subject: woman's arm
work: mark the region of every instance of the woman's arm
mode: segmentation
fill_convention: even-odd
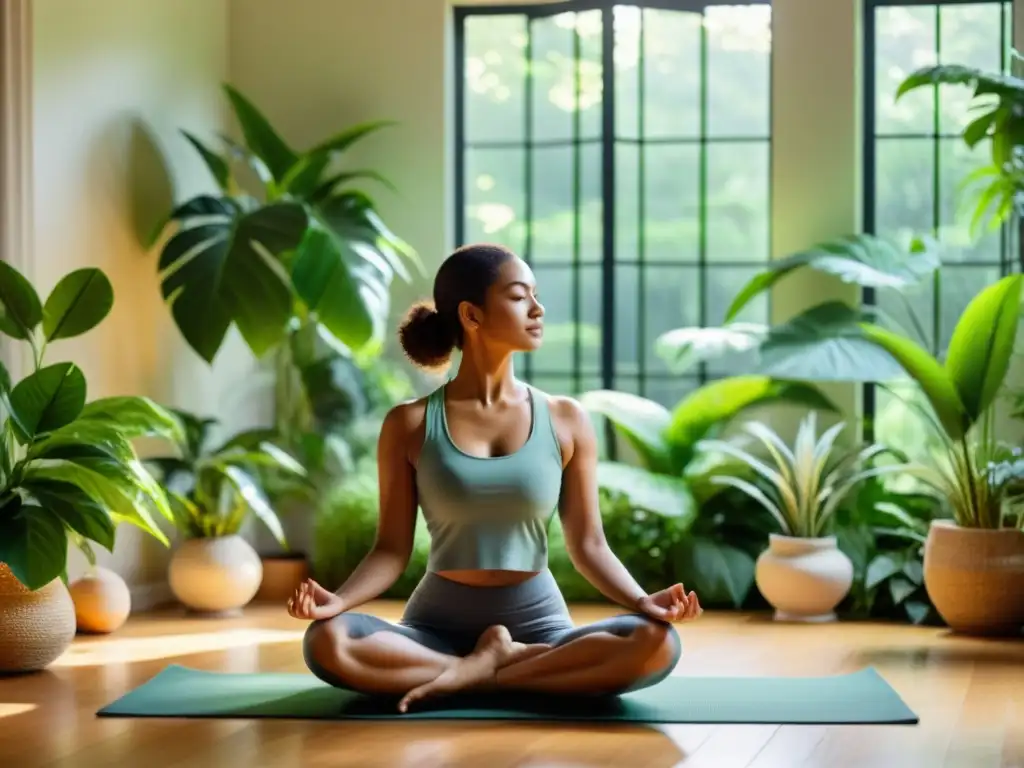
[[[424,414],[424,404],[417,402],[395,406],[385,417],[378,444],[378,462],[380,509],[378,526],[374,546],[336,593],[340,599],[342,611],[348,611],[376,598],[394,584],[407,567],[413,548],[417,502],[415,472],[408,450],[415,434],[421,430]]]
[[[597,441],[589,416],[578,402],[569,398],[552,398],[551,405],[555,418],[564,457],[568,456],[563,473],[563,482],[559,509],[567,550],[573,564],[586,579],[608,599],[631,610],[637,610],[642,599],[647,595],[611,550],[606,539],[600,514],[597,479]]]

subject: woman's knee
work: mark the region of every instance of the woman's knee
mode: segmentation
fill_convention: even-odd
[[[303,638],[302,648],[304,661],[312,673],[320,679],[332,685],[342,685],[345,677],[347,656],[344,652],[345,643],[350,639],[345,616],[338,616],[331,619],[315,621],[308,626]]]
[[[638,645],[642,647],[647,661],[646,666],[672,670],[681,658],[682,646],[680,637],[674,626],[668,623],[659,621],[638,614],[633,616],[634,627],[632,634]]]

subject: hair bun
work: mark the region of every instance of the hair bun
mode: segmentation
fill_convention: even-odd
[[[401,345],[408,358],[417,365],[424,368],[441,368],[449,362],[455,345],[455,338],[451,330],[431,302],[419,302],[410,308],[399,327],[398,334]]]

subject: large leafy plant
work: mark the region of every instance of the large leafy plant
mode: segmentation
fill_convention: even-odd
[[[132,523],[167,545],[168,539],[157,525],[155,517],[172,518],[167,500],[159,485],[142,465],[130,441],[134,437],[155,435],[176,439],[181,428],[171,415],[144,397],[110,397],[87,402],[87,384],[81,369],[69,362],[43,364],[48,343],[85,334],[105,318],[113,305],[113,292],[108,278],[97,268],[78,269],[61,278],[43,304],[29,281],[9,264],[0,261],[0,332],[32,347],[33,371],[13,386],[7,371],[0,365],[0,403],[4,415],[0,431],[0,559],[27,588],[38,589],[59,576],[66,579],[66,561],[69,539],[91,556],[91,542],[112,551],[117,523]]]
[[[1010,275],[983,289],[968,304],[955,327],[944,364],[908,338],[873,324],[863,323],[860,327],[864,337],[891,355],[923,390],[932,409],[920,409],[925,421],[942,439],[946,449],[944,454],[931,464],[912,466],[914,473],[949,501],[957,525],[979,528],[996,528],[1003,525],[1008,500],[1015,489],[1015,463],[1008,464],[1009,469],[1000,469],[1001,464],[1010,458],[1011,450],[996,439],[994,427],[994,405],[1003,386],[1015,345],[1020,314],[1022,275]]]
[[[723,327],[694,327],[674,329],[658,337],[655,350],[677,374],[699,363],[731,355],[754,354],[754,370],[763,376],[811,381],[863,381],[889,378],[902,373],[893,359],[861,336],[858,325],[867,319],[923,340],[925,333],[905,296],[938,268],[939,261],[934,242],[917,237],[904,245],[863,233],[832,239],[771,263],[745,285],[730,304]],[[743,310],[755,299],[783,280],[808,269],[865,288],[886,289],[903,300],[910,327],[905,328],[876,308],[854,306],[835,300],[818,303],[778,326],[741,320]]]
[[[753,580],[753,559],[750,553],[714,533],[728,522],[715,502],[722,489],[709,479],[731,461],[727,455],[700,450],[700,441],[720,435],[738,414],[762,404],[785,402],[831,411],[838,408],[813,385],[753,376],[741,376],[712,382],[691,393],[670,410],[653,401],[628,393],[600,390],[584,393],[579,400],[590,412],[604,416],[636,454],[637,464],[602,459],[598,466],[598,483],[605,493],[625,495],[635,511],[677,519],[672,528],[680,533],[679,547],[664,547],[668,557],[680,557],[693,564],[693,585],[709,603],[742,604]]]
[[[251,513],[270,531],[282,547],[288,546],[279,517],[266,496],[266,484],[274,482],[301,489],[306,474],[304,468],[259,431],[241,432],[218,446],[211,441],[211,433],[218,421],[178,410],[173,412],[183,426],[180,439],[176,440],[177,455],[150,459],[166,491],[176,527],[188,538],[211,538],[236,534]]]

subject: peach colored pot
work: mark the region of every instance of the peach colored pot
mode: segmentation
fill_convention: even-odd
[[[262,602],[285,603],[300,585],[310,574],[309,565],[304,555],[279,555],[275,556],[262,556],[263,577],[260,587],[254,600]]]
[[[75,607],[78,632],[105,634],[114,632],[124,624],[131,612],[131,596],[128,586],[120,575],[105,567],[97,566],[93,571],[72,583],[69,590]]]
[[[1019,633],[1024,622],[1024,531],[1008,528],[992,530],[960,527],[951,521],[933,521],[925,544],[924,565],[924,580],[926,589],[940,616],[953,631],[973,635],[1014,635]]]
[[[262,563],[256,552],[248,542],[238,535],[229,535],[224,537],[187,539],[179,545],[172,556],[169,568],[169,582],[175,597],[188,608],[194,611],[215,614],[236,613],[251,601],[260,586],[262,575]]]
[[[0,672],[26,672],[42,669],[57,659],[70,646],[75,634],[75,610],[67,588],[59,578],[32,592],[20,582],[5,564],[0,563]]]
[[[764,597],[776,609],[775,619],[781,621],[823,622],[836,620],[834,610],[850,590],[853,578],[853,563],[837,546],[836,537],[806,538],[769,534],[769,548],[758,557],[755,572],[756,585]]]

